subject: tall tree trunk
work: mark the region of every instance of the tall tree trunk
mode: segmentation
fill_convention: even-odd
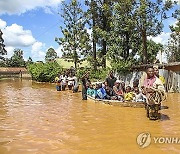
[[[96,47],[96,37],[95,30],[94,29],[96,25],[95,16],[95,11],[94,6],[95,8],[94,3],[94,1],[92,1],[93,5],[92,4],[93,9],[92,14],[93,22],[92,20],[93,24],[93,41],[92,39],[93,43],[93,65],[95,72],[97,69],[97,60]]]
[[[129,41],[130,37],[129,39],[129,33],[127,32],[125,32],[126,40],[125,49],[126,47],[125,51],[126,49],[125,60],[127,60],[129,56],[129,49],[130,49],[129,45]]]
[[[78,59],[76,50],[74,50],[74,61],[75,69],[77,69],[77,61]]]
[[[96,42],[94,38],[93,39],[93,65],[95,72],[97,69],[97,65],[96,52]]]
[[[143,64],[147,64],[147,40],[146,29],[144,29],[146,28],[142,29],[142,34],[143,48]]]
[[[105,68],[106,68],[106,48],[107,44],[105,40],[103,38],[102,46],[103,44],[102,52],[103,56],[102,61],[102,67]]]
[[[140,0],[140,5],[142,6],[142,10],[141,23],[142,24],[141,31],[142,40],[143,46],[143,52],[142,50],[143,54],[143,58],[142,56],[143,60],[143,64],[147,64],[147,41],[146,26],[146,19],[147,21],[146,14],[146,8],[144,8],[145,3],[146,5],[146,0]]]
[[[77,68],[77,59],[75,59],[74,64],[76,70]]]
[[[105,39],[103,39],[102,42],[102,56],[103,54],[102,63],[102,67],[105,68],[106,68],[106,58],[107,48],[107,44]],[[105,14],[104,13],[102,14],[103,18],[103,22],[102,20],[103,24],[103,31],[106,31],[106,33],[108,29],[107,24],[107,18]],[[103,5],[108,5],[107,1],[105,0],[103,1]]]

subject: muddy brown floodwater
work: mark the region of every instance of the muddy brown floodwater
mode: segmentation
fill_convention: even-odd
[[[77,153],[119,153],[121,154],[126,153],[130,154],[139,153],[148,153],[155,154],[166,153],[171,154],[176,153],[180,153],[180,144],[170,143],[172,144],[162,143],[163,139],[158,143],[153,142],[153,137],[180,137],[180,94],[168,94],[168,99],[163,104],[163,109],[160,111],[161,115],[161,119],[157,121],[151,121],[146,118],[144,108],[133,108],[113,106],[81,100],[81,93],[73,94],[71,91],[57,92],[53,84],[37,83],[26,80],[10,79],[0,81],[0,154],[17,154],[36,153],[40,154],[47,153],[55,153],[59,154],[70,153],[70,154]],[[136,141],[137,136],[143,132],[149,132],[151,135],[151,144],[145,148],[140,148]]]

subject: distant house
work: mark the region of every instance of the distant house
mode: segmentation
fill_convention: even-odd
[[[26,78],[31,79],[31,75],[29,74],[27,69],[24,67],[0,67],[0,78],[3,77],[1,78],[6,77],[15,77]]]

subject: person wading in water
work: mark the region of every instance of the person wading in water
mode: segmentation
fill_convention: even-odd
[[[87,85],[91,83],[90,79],[89,78],[89,72],[86,72],[82,77],[81,79],[82,83],[82,100],[87,100],[87,89],[88,89]]]
[[[114,77],[112,69],[109,73],[109,75],[106,79],[107,85],[111,88],[113,88],[115,81],[116,83],[117,78],[115,77]]]
[[[147,99],[147,107],[146,105],[147,112],[147,116],[151,119],[153,120],[158,119],[158,110],[160,109],[161,103],[166,97],[164,96],[166,96],[165,92],[165,88],[164,88],[163,84],[159,78],[155,76],[154,68],[152,67],[148,67],[146,72],[147,74],[147,78],[145,80],[143,89],[146,95]]]

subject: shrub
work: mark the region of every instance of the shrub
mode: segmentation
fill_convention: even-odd
[[[49,62],[47,63],[36,63],[30,64],[27,66],[28,70],[32,76],[32,79],[37,81],[44,82],[53,82],[55,77],[64,70],[62,68],[57,62]]]
[[[109,68],[103,69],[102,68],[97,70],[98,71],[96,71],[92,69],[88,68],[84,67],[86,68],[80,68],[77,70],[77,74],[78,78],[81,78],[88,70],[90,74],[90,79],[93,81],[98,81],[96,80],[100,81],[104,81],[105,79],[108,75],[110,69]]]

